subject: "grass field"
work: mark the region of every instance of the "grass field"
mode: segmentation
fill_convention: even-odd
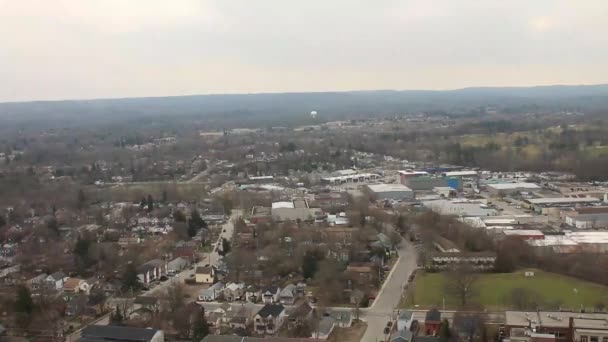
[[[524,271],[507,274],[481,274],[475,286],[476,295],[471,302],[480,304],[489,309],[505,309],[510,308],[510,293],[515,288],[523,288],[533,291],[537,302],[549,307],[559,307],[578,308],[582,305],[587,308],[592,308],[598,303],[608,303],[608,287],[595,284],[556,274],[533,270],[535,274],[533,277],[524,277]],[[445,277],[438,273],[417,274],[413,290],[402,306],[411,307],[415,304],[422,308],[435,307],[441,307],[444,296],[446,308],[456,308],[458,304],[457,298],[450,298],[445,295]]]

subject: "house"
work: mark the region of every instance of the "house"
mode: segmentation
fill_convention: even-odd
[[[69,278],[63,273],[64,272],[59,271],[47,276],[45,280],[49,287],[54,290],[59,290],[63,289],[64,283],[64,281]]]
[[[158,259],[154,259],[143,264],[136,269],[139,279],[142,284],[148,284],[153,281],[159,279],[163,275],[167,275],[167,264],[165,261]]]
[[[353,317],[352,316],[352,312],[349,310],[333,310],[330,312],[330,316],[335,319],[335,323],[337,327],[348,328],[352,326]]]
[[[413,313],[410,311],[406,310],[402,310],[399,314],[397,321],[397,329],[400,331],[405,330],[410,331],[412,325],[413,317]]]
[[[245,284],[243,283],[229,283],[225,288],[223,292],[225,300],[230,301],[241,299],[245,292]]]
[[[321,340],[326,340],[329,336],[333,330],[336,324],[335,325],[335,320],[333,317],[329,316],[324,316],[319,323],[317,329],[313,332],[312,337]]]
[[[0,278],[6,277],[10,274],[12,274],[16,273],[20,271],[20,264],[12,264],[8,262],[2,261],[0,261]]]
[[[371,263],[352,263],[347,266],[346,272],[350,274],[354,279],[365,283],[371,281],[375,272]]]
[[[214,271],[212,267],[210,266],[204,267],[200,267],[200,266],[196,268],[195,273],[195,279],[196,283],[203,284],[212,284],[214,281]]]
[[[269,286],[262,291],[262,302],[266,304],[270,304],[277,303],[279,300],[280,290],[281,289],[276,286]]]
[[[299,305],[288,310],[287,314],[288,318],[288,328],[293,330],[293,328],[301,325],[306,324],[307,320],[311,317],[313,309],[308,303],[303,303]]]
[[[217,282],[208,288],[201,291],[198,296],[198,300],[201,301],[205,302],[214,301],[222,294],[224,288],[224,284],[220,282]]]
[[[89,325],[82,330],[81,335],[80,342],[97,342],[110,341],[133,342],[164,342],[164,334],[162,330],[110,325]]]
[[[188,246],[185,246],[181,247],[177,247],[173,252],[173,256],[176,257],[181,257],[190,261],[193,262],[197,259],[197,251],[195,247]]]
[[[90,291],[90,286],[85,280],[78,278],[69,278],[64,281],[63,290],[64,293],[74,293],[74,294],[82,292],[88,294]]]
[[[33,291],[40,289],[45,283],[47,277],[47,273],[42,273],[38,275],[31,278],[27,280],[26,281],[27,286]]]
[[[260,299],[262,295],[260,288],[254,285],[251,285],[246,288],[245,293],[245,299],[250,302],[257,303]]]
[[[186,268],[190,265],[190,260],[187,259],[182,257],[178,257],[168,262],[167,267],[168,274],[169,273],[177,273]]]
[[[98,312],[95,308],[94,304],[90,303],[90,299],[89,296],[82,292],[80,292],[69,299],[66,304],[66,309],[65,314],[69,317],[84,317],[82,316],[95,317]]]
[[[250,323],[257,311],[257,307],[252,303],[247,303],[238,307],[234,307],[226,316],[227,321],[229,326],[233,329],[246,329]]]
[[[390,341],[393,342],[410,342],[412,341],[413,333],[408,330],[399,330],[397,333],[392,336]]]
[[[267,304],[258,311],[254,318],[254,333],[261,335],[271,335],[275,334],[282,325],[285,319],[286,315],[284,306],[280,304]]]
[[[284,288],[280,291],[279,298],[280,303],[286,305],[293,305],[297,297],[296,290],[296,286],[293,284],[289,284]]]
[[[133,308],[134,310],[145,309],[154,312],[158,311],[160,305],[159,304],[159,299],[158,297],[150,296],[137,296],[134,301],[133,304]]]
[[[441,323],[441,313],[438,309],[434,308],[426,313],[425,321],[424,326],[424,330],[426,335],[431,335],[435,336],[439,334],[440,327]]]

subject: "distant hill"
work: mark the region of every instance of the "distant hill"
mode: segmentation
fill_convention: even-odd
[[[401,91],[388,90],[340,92],[238,94],[111,99],[0,103],[0,121],[25,122],[36,120],[59,122],[74,120],[82,122],[108,123],[118,120],[134,120],[145,117],[187,116],[192,117],[203,117],[216,120],[233,120],[245,123],[262,120],[273,122],[306,115],[312,110],[318,111],[320,117],[330,119],[356,118],[392,115],[415,112],[448,112],[452,114],[468,114],[477,112],[483,106],[514,113],[535,110],[565,110],[598,111],[608,109],[608,84],[598,85],[518,87],[487,87],[440,91],[415,90]]]

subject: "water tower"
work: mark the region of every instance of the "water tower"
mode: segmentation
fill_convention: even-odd
[[[311,110],[310,115],[312,119],[316,119],[317,115],[318,115],[317,111],[312,111]]]

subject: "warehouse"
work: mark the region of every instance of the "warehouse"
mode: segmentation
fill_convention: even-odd
[[[538,190],[542,188],[536,184],[532,183],[522,182],[515,183],[503,183],[489,184],[485,186],[488,192],[495,196],[501,196],[519,193],[522,192],[530,192]]]
[[[451,201],[441,199],[443,200],[435,200],[422,202],[423,205],[428,208],[441,215],[454,215],[462,217],[478,217],[493,216],[497,215],[497,211],[491,208],[489,208],[479,203],[466,201],[467,200],[459,201]]]
[[[414,199],[414,191],[404,185],[400,184],[371,184],[366,186],[369,194],[376,200],[409,200]]]
[[[608,214],[605,213],[601,214],[581,214],[577,215],[567,216],[565,220],[566,224],[567,224],[578,229],[589,229],[604,228],[608,228]]]

